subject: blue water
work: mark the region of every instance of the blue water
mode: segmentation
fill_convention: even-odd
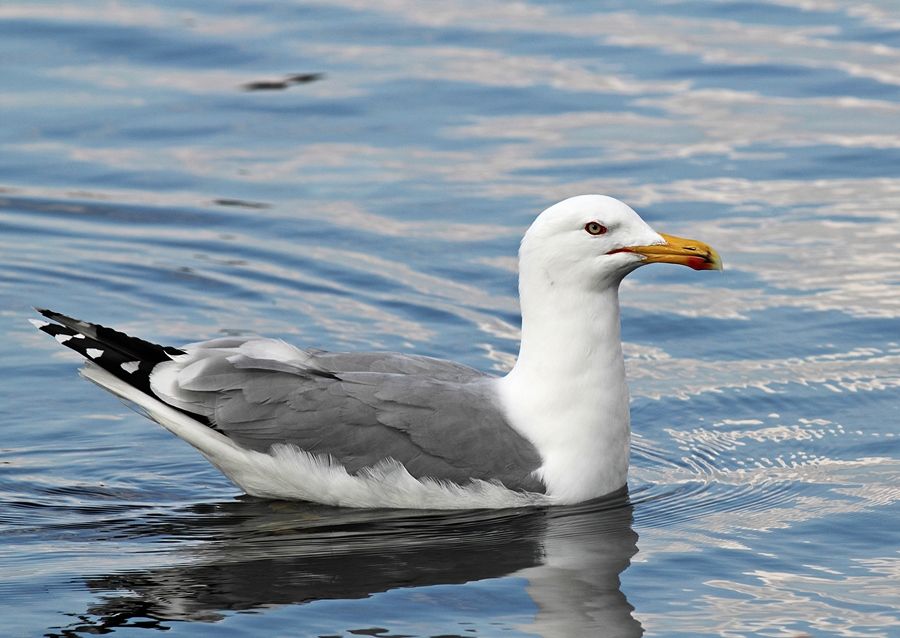
[[[14,636],[152,635],[293,636],[900,636],[900,438],[900,16],[894,1],[834,2],[605,2],[247,2],[4,2],[0,8],[0,463],[0,634]],[[76,376],[77,359],[25,323],[32,305],[48,306],[164,343],[178,344],[245,330],[327,349],[387,349],[445,357],[502,374],[518,348],[514,250],[529,221],[549,203],[585,191],[625,199],[660,231],[704,239],[721,251],[727,270],[721,275],[663,266],[642,269],[623,284],[622,300],[635,436],[628,496],[587,506],[536,511],[437,513],[348,511],[246,498],[188,446]]]

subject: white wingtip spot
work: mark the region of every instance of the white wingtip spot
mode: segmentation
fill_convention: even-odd
[[[119,366],[126,372],[132,374],[138,370],[140,363],[139,361],[132,361],[128,362],[124,362]]]
[[[49,322],[39,320],[31,318],[27,319],[35,328],[40,329],[46,326],[50,325]]]
[[[93,348],[87,348],[86,353],[90,358],[95,359],[101,356],[105,352],[101,349]]]
[[[53,336],[59,343],[63,344],[65,343],[73,337],[71,335],[63,334],[57,334]]]
[[[77,339],[84,339],[86,338],[85,335],[84,335],[80,333],[77,333],[73,335],[72,338]]]

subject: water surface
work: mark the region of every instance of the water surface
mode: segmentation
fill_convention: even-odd
[[[434,636],[893,636],[900,630],[898,387],[900,383],[900,23],[893,2],[521,2],[249,2],[215,5],[193,2],[8,2],[0,6],[0,247],[0,616],[4,634],[16,636],[149,635]],[[512,364],[519,338],[514,255],[521,234],[538,211],[565,196],[596,191],[625,199],[660,231],[696,237],[719,248],[727,267],[721,276],[662,266],[640,270],[622,285],[623,327],[633,399],[634,444],[629,494],[575,508],[493,512],[360,512],[247,498],[186,445],[75,376],[76,358],[25,323],[32,305],[44,305],[172,345],[247,330],[326,349],[387,349],[450,358],[500,374]]]

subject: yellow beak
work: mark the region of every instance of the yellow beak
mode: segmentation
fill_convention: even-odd
[[[715,250],[704,242],[665,234],[660,234],[666,242],[665,244],[642,246],[634,246],[621,249],[615,252],[629,252],[642,255],[646,263],[671,263],[684,265],[696,270],[723,270],[721,258]]]

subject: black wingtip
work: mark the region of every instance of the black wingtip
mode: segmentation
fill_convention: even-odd
[[[34,310],[46,318],[50,319],[64,325],[72,324],[74,323],[84,325],[93,325],[66,315],[46,308],[34,307]]]
[[[146,359],[158,362],[169,359],[174,355],[185,354],[182,350],[173,347],[163,346],[134,337],[99,324],[84,321],[49,309],[35,307],[36,311],[46,318],[74,332],[96,340],[124,352],[135,359],[142,360]]]
[[[155,366],[162,362],[171,361],[173,356],[185,354],[183,350],[146,341],[98,324],[85,322],[48,309],[34,307],[37,312],[54,323],[28,319],[37,329],[53,337],[61,344],[140,391],[157,398],[150,385],[150,376]],[[212,423],[207,417],[181,410],[193,418],[212,427]]]
[[[37,329],[51,336],[55,336],[56,332],[54,329],[63,327],[55,323],[51,323],[32,318],[28,318],[28,321]],[[48,309],[36,307],[33,307],[34,310],[46,318],[53,321],[53,312]]]
[[[37,329],[53,337],[61,344],[147,394],[151,393],[149,383],[149,374],[158,363],[171,360],[171,355],[184,354],[181,350],[152,343],[100,325],[83,321],[45,308],[34,308],[37,312],[50,321],[30,320]]]

